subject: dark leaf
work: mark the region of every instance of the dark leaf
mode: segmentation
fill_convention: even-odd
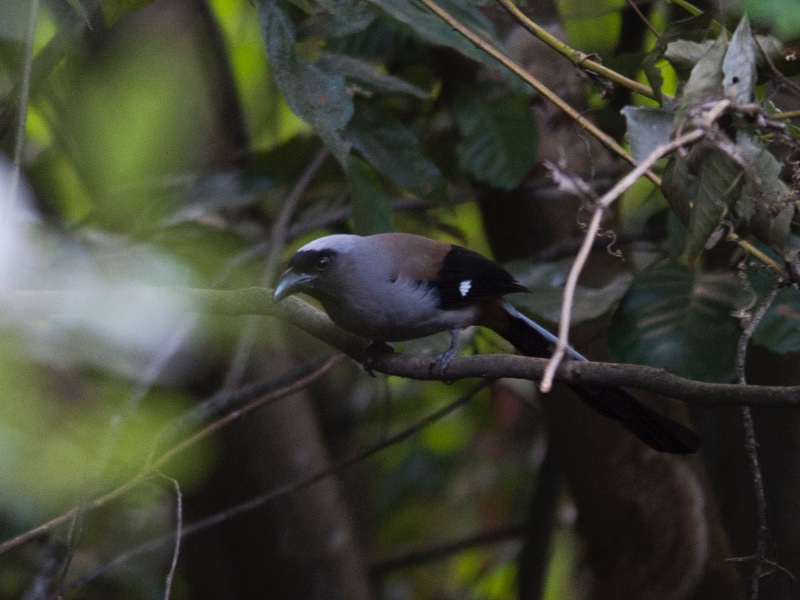
[[[341,135],[342,130],[352,116],[354,111],[352,99],[347,92],[344,77],[340,74],[327,72],[297,57],[295,50],[295,31],[289,17],[278,5],[278,0],[259,0],[257,6],[265,44],[276,82],[291,110],[310,125],[343,166],[350,148]]]
[[[354,229],[357,234],[366,235],[388,231],[392,231],[392,214],[390,201],[383,188],[377,175],[371,166],[356,156],[348,156],[347,173],[351,191],[351,197],[353,208]]]
[[[535,118],[525,99],[517,97],[505,97],[494,100],[486,100],[462,91],[456,99],[456,119],[462,138],[457,147],[460,166],[478,180],[501,188],[510,189],[516,186],[527,173],[535,160],[538,148],[538,130]]]
[[[452,48],[467,57],[502,72],[511,85],[519,91],[527,92],[531,89],[514,74],[462,36],[424,6],[414,0],[371,0],[391,17],[409,27],[417,37],[429,43]],[[476,34],[496,47],[502,47],[502,43],[497,35],[493,24],[483,14],[475,4],[458,0],[439,0],[438,4]]]
[[[694,257],[700,254],[709,238],[739,196],[744,182],[744,178],[741,168],[729,157],[720,151],[709,147],[704,144],[697,144],[690,152],[690,164],[694,161],[699,161],[697,168],[697,189],[692,199],[693,205],[688,225],[688,234],[685,252],[687,256]]]
[[[726,35],[722,33],[692,69],[688,80],[683,90],[678,111],[678,119],[682,119],[692,108],[710,99],[722,97],[722,63],[727,45]]]
[[[691,272],[686,266],[675,263],[667,263],[646,270],[637,275],[614,316],[609,342],[615,360],[664,368],[681,376],[704,381],[728,381],[734,376],[734,359],[739,332],[738,325],[731,315],[736,303],[738,283],[735,274]],[[713,340],[713,349],[708,345]]]
[[[402,187],[420,196],[435,202],[442,203],[446,201],[445,185],[439,170],[423,153],[419,140],[414,133],[389,114],[364,100],[356,101],[356,113],[346,130],[346,139],[376,168],[387,177]]]
[[[133,12],[151,4],[153,0],[106,0],[101,3],[101,7],[105,23],[109,27],[113,26],[118,20],[128,13]],[[84,18],[86,13],[78,9],[80,4],[75,5],[75,0],[73,0],[72,5]]]
[[[757,138],[740,132],[738,147],[743,151],[750,165],[746,173],[748,177],[735,207],[737,215],[748,221],[753,235],[762,242],[781,252],[787,240],[794,211],[794,204],[791,200],[791,190],[780,178],[782,166],[774,155],[761,145]]]
[[[348,81],[352,81],[371,91],[380,92],[390,92],[408,94],[424,100],[429,97],[430,93],[415,86],[397,77],[380,72],[368,61],[342,54],[326,54],[316,63],[327,72],[336,72],[342,74]]]
[[[572,263],[572,259],[553,263],[539,264],[532,266],[528,263],[517,263],[506,266],[519,282],[528,287],[531,293],[514,295],[513,300],[515,306],[524,308],[527,313],[536,315],[547,321],[554,323],[559,322],[565,282]],[[577,286],[575,295],[571,322],[574,325],[597,318],[607,313],[618,303],[625,293],[632,280],[632,276],[627,273],[620,273],[615,275],[601,287]]]
[[[663,78],[658,63],[661,59],[666,57],[670,43],[676,40],[684,40],[693,37],[705,38],[713,18],[713,11],[707,11],[698,15],[669,24],[656,41],[654,47],[645,55],[641,66],[651,87],[655,92],[657,101],[663,106],[667,104],[663,100],[661,92],[663,85]],[[685,67],[687,72],[697,61],[695,60]],[[676,69],[681,70],[673,62]]]

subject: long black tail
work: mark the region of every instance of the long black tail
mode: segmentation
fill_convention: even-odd
[[[650,408],[624,389],[616,387],[582,386],[570,386],[583,401],[600,414],[621,422],[635,435],[646,444],[657,451],[679,454],[696,452],[700,447],[702,442],[699,436],[692,430]],[[509,326],[498,332],[521,353],[528,356],[541,357],[549,356],[553,340],[552,336],[504,301],[503,306],[510,320]],[[584,359],[578,353],[573,354],[580,359]]]

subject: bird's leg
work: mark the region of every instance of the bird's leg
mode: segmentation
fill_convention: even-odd
[[[445,378],[446,371],[450,363],[457,353],[457,342],[459,330],[457,327],[450,330],[450,345],[448,349],[433,358],[430,364],[431,371],[438,363],[440,369],[441,378]]]
[[[373,368],[375,361],[382,355],[394,353],[394,349],[383,341],[373,340],[367,347],[365,350],[365,357],[362,365],[365,371],[374,378],[375,374]]]

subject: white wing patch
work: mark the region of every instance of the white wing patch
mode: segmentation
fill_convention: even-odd
[[[462,297],[466,297],[470,290],[472,286],[472,280],[462,280],[459,285],[459,291]]]

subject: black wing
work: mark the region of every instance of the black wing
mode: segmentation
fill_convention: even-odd
[[[518,283],[509,272],[493,261],[475,252],[459,246],[452,245],[436,278],[431,282],[439,294],[441,308],[447,310],[470,305],[486,300],[495,299],[510,293],[529,291],[525,287]]]

